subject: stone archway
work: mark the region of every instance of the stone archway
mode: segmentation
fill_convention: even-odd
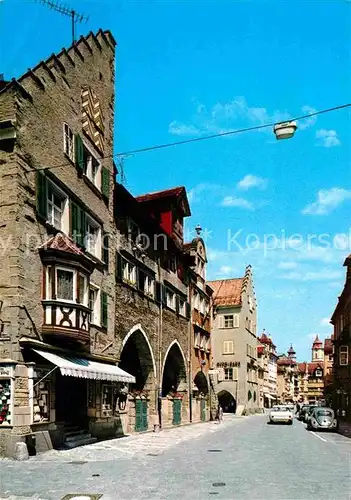
[[[146,334],[140,325],[135,325],[128,333],[124,339],[122,346],[122,351],[120,357],[119,367],[136,377],[136,382],[134,385],[134,389],[139,390],[153,390],[155,385],[156,375],[156,365],[151,345]]]
[[[186,369],[186,363],[184,355],[178,342],[174,341],[169,347],[165,355],[162,373],[162,397],[166,397],[169,393],[176,392],[180,390],[183,391],[187,389],[186,382],[187,382]]]
[[[224,412],[231,413],[235,413],[236,411],[237,402],[233,396],[230,392],[226,390],[222,390],[222,391],[218,393],[218,400],[221,407],[222,407]]]
[[[206,397],[208,395],[209,391],[208,381],[205,375],[202,371],[198,371],[194,378],[194,383],[196,386],[200,394],[202,394]]]

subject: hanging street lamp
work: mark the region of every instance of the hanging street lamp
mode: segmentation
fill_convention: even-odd
[[[273,129],[277,140],[286,139],[292,138],[294,135],[297,128],[297,125],[295,121],[289,121],[287,122],[286,122],[275,124]]]

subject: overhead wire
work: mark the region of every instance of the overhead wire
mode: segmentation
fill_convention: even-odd
[[[273,122],[255,126],[208,135],[161,144],[151,146],[104,156],[99,158],[101,160],[115,158],[122,158],[128,155],[134,154],[176,146],[191,143],[227,136],[238,134],[251,131],[260,130],[273,127],[286,122],[287,121],[281,122]],[[289,122],[293,121],[296,122],[315,116],[343,109],[351,106],[351,103],[349,103],[329,108],[303,115],[287,120]],[[66,166],[71,166],[73,162],[65,162],[65,163],[49,166],[38,168],[34,168],[27,171],[33,171],[50,170]]]

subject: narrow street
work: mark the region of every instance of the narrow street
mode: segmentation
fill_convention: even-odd
[[[60,500],[69,494],[76,494],[87,500],[87,495],[101,495],[102,500],[130,499],[201,499],[214,496],[224,499],[239,499],[248,498],[252,500],[273,499],[333,499],[344,500],[351,498],[350,476],[351,468],[351,440],[338,434],[307,432],[304,425],[295,420],[293,426],[267,426],[267,416],[238,417],[225,415],[223,425],[211,422],[164,431],[157,434],[149,433],[95,444],[73,450],[60,452],[54,451],[34,457],[25,462],[1,461],[0,499],[23,499]]]

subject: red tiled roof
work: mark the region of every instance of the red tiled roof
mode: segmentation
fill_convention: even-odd
[[[320,340],[317,334],[316,337],[313,343],[312,347],[317,347],[318,345],[318,347],[323,345],[323,342],[321,341]]]
[[[41,246],[40,248],[44,250],[57,250],[68,253],[85,256],[84,252],[68,237],[62,233],[58,233]]]
[[[308,372],[308,374],[312,374],[317,368],[324,369],[323,364],[323,362],[311,362],[307,364]]]
[[[149,193],[135,197],[137,201],[142,202],[152,201],[168,197],[176,197],[183,193],[184,192],[185,194],[185,189],[182,185],[181,187],[177,187],[165,190]]]
[[[284,355],[277,360],[277,364],[282,366],[289,365],[296,365],[296,361],[292,360],[294,359],[289,358]]]
[[[307,363],[305,362],[301,363],[298,363],[298,371],[301,373],[306,373],[306,367]]]
[[[220,305],[224,305],[233,306],[241,305],[241,299],[242,287],[244,278],[234,278],[230,279],[211,281],[207,284],[214,290],[213,299],[216,306]]]
[[[264,333],[263,332],[260,338],[259,336],[259,341],[263,344],[272,344],[272,340]]]

